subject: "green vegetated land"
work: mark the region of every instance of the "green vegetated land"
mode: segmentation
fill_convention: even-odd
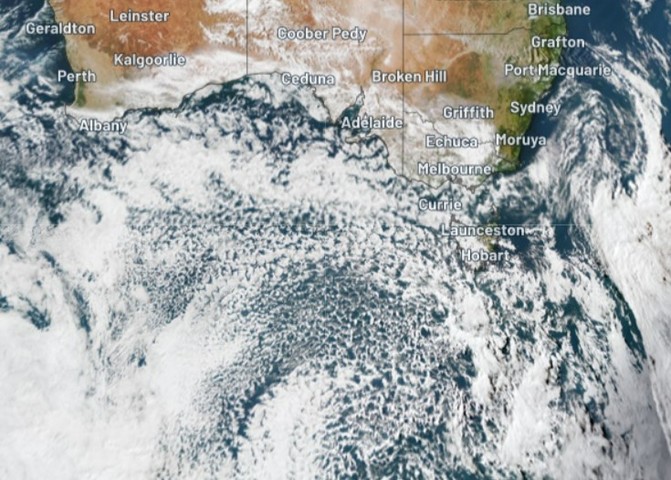
[[[498,133],[516,137],[525,134],[531,125],[533,114],[528,114],[521,116],[510,112],[510,103],[515,102],[527,104],[540,100],[553,84],[555,77],[529,77],[520,80],[512,85],[500,88],[498,94],[495,122]],[[566,35],[567,31],[566,22],[563,17],[557,17],[543,16],[531,21],[528,38],[529,46],[532,37],[551,38]],[[524,56],[509,59],[509,62],[520,66],[548,64],[559,64],[562,48],[534,48],[530,46]],[[521,146],[501,146],[499,153],[498,172],[512,172],[519,169]]]

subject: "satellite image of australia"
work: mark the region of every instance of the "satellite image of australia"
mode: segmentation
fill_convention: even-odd
[[[671,0],[1,0],[0,5],[0,480],[671,480]]]

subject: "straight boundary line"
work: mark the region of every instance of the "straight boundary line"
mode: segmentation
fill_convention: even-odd
[[[412,37],[413,36],[505,36],[514,33],[518,31],[530,31],[530,28],[523,26],[518,26],[520,27],[515,27],[505,32],[417,32],[405,33],[404,29],[404,36]]]
[[[246,75],[249,75],[249,0],[246,0],[245,28],[246,30],[245,38],[246,66]]]
[[[403,127],[402,131],[401,148],[401,175],[405,178],[405,138],[406,134],[405,111],[405,82],[403,82],[401,86],[402,88],[402,121]],[[402,63],[401,70],[405,72],[405,40],[406,36],[405,29],[405,0],[402,0]]]

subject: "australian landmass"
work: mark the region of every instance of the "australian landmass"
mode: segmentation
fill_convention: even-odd
[[[117,114],[130,108],[178,105],[183,96],[206,84],[233,80],[248,75],[275,74],[284,85],[315,88],[348,140],[375,134],[385,141],[391,166],[403,176],[437,186],[449,180],[473,186],[493,172],[517,169],[521,147],[542,143],[542,139],[524,138],[536,111],[555,112],[554,107],[539,104],[556,75],[550,67],[557,64],[566,39],[565,18],[552,10],[557,1],[530,4],[529,0],[374,0],[369,2],[300,0],[110,0],[92,3],[88,0],[49,0],[59,24],[76,24],[84,34],[66,34],[67,55],[74,73],[94,73],[95,81],[83,74],[71,79],[77,84],[76,107],[82,112]]]

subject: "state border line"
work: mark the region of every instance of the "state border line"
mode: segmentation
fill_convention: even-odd
[[[406,134],[405,111],[405,82],[403,82],[401,86],[402,92],[402,126],[403,124],[401,143],[401,175],[405,178],[405,138]],[[402,59],[401,57],[402,63],[401,69],[405,72],[405,40],[406,36],[405,27],[405,0],[402,0]]]
[[[246,31],[245,36],[245,40],[246,68],[246,75],[249,75],[249,0],[246,0],[245,28]]]
[[[421,36],[505,36],[511,34],[515,32],[524,30],[527,31],[532,31],[527,27],[522,26],[513,28],[508,31],[504,32],[417,32],[405,33],[405,30],[403,30],[404,37]]]

